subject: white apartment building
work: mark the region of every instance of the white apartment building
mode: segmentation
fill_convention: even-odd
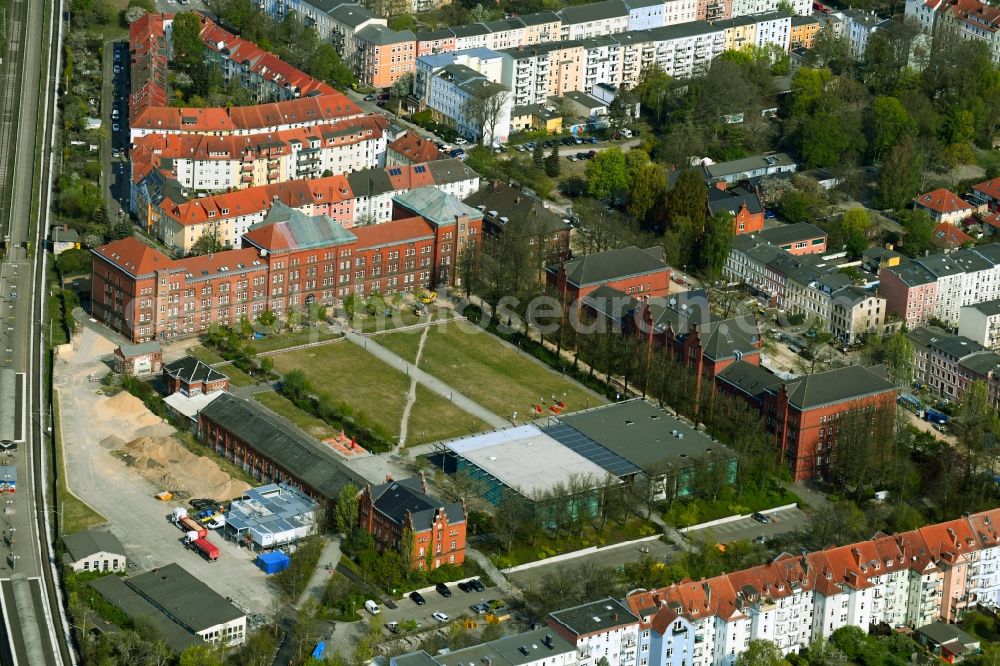
[[[725,31],[702,21],[677,25],[671,25],[649,31],[656,45],[656,65],[673,78],[687,78],[707,71],[713,59],[724,52],[726,44]]]
[[[597,85],[603,83],[617,87],[621,85],[623,69],[622,45],[613,37],[601,37],[585,40],[583,44],[585,56],[583,78],[583,90],[590,91]]]
[[[733,0],[731,12],[731,17],[736,17],[775,12],[778,8],[779,0]],[[795,13],[800,16],[809,16],[812,12],[812,3],[808,0],[790,0]]]
[[[1000,349],[1000,300],[994,300],[960,307],[958,334],[974,341],[988,349]]]
[[[664,26],[674,25],[693,22],[697,20],[697,0],[667,0],[664,5]]]
[[[452,124],[460,134],[474,140],[481,140],[485,143],[506,142],[510,132],[513,97],[505,86],[488,80],[485,76],[464,65],[448,65],[440,70],[431,78],[427,102],[428,107],[440,118]],[[503,99],[495,119],[495,127],[484,127],[474,118],[469,116],[467,104],[474,96],[483,96],[498,95]]]
[[[487,80],[497,83],[504,82],[504,54],[487,48],[476,48],[466,50],[421,56],[417,58],[414,78],[413,93],[415,97],[425,103],[429,101],[432,78],[445,67],[452,65],[462,65],[484,76]]]
[[[866,12],[862,10],[849,9],[841,11],[847,22],[845,30],[850,51],[854,58],[860,58],[865,53],[870,38],[876,31],[889,24],[889,19],[881,19],[872,12]]]
[[[583,39],[609,35],[627,31],[629,27],[629,8],[623,0],[603,0],[599,2],[582,5],[567,7],[557,12],[561,19],[561,41]]]
[[[551,613],[548,624],[552,630],[577,648],[577,662],[579,666],[595,666],[603,658],[612,666],[638,666],[639,621],[624,604],[614,599],[608,598]]]
[[[771,45],[777,46],[784,52],[788,52],[790,41],[791,17],[775,13],[756,17],[755,46],[759,48]]]
[[[486,35],[485,44],[486,48],[495,50],[518,47],[526,43],[527,27],[518,17],[511,19],[502,19],[487,23],[486,26],[490,32]]]

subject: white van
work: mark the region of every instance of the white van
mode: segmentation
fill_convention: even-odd
[[[621,134],[626,138],[632,138],[633,134],[633,133],[630,129],[626,128],[625,128],[621,130]]]
[[[372,600],[367,600],[364,605],[365,609],[373,616],[380,614],[380,608],[376,602]]]

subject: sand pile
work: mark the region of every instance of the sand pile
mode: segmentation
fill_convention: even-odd
[[[147,409],[143,402],[131,394],[125,391],[121,391],[112,397],[103,400],[97,405],[98,416],[103,419],[113,420],[119,422],[125,421],[137,428],[159,424],[163,421]]]
[[[208,457],[195,455],[173,438],[161,436],[145,436],[129,441],[123,448],[127,461],[143,476],[161,489],[186,492],[195,497],[205,497],[223,501],[239,495],[251,487],[247,483],[233,479]]]

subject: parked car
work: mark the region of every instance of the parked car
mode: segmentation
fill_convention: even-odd
[[[452,593],[448,586],[444,583],[439,583],[435,586],[435,590],[442,596],[448,598],[452,597]]]
[[[467,581],[462,581],[457,584],[457,586],[460,590],[466,593],[472,592],[472,588]]]
[[[372,600],[367,600],[364,605],[365,609],[373,616],[380,614],[381,611],[380,608],[376,602]]]
[[[471,606],[470,607],[472,611],[478,615],[482,615],[489,612],[490,608],[488,604],[484,603],[478,603]]]
[[[410,593],[409,597],[416,605],[420,606],[425,605],[426,601],[422,595],[418,591],[414,591]]]
[[[481,581],[477,578],[476,578],[469,581],[469,585],[473,588],[472,589],[478,592],[484,592],[486,588]]]
[[[395,620],[390,622],[386,623],[386,629],[394,634],[399,634],[399,624]]]
[[[461,148],[455,148],[448,153],[450,156],[454,158],[459,156],[465,154],[465,150]]]
[[[575,155],[569,155],[567,159],[572,162],[580,161],[579,160],[579,158]]]
[[[755,512],[750,515],[753,520],[762,524],[766,524],[770,522],[769,518],[764,514],[759,512]]]
[[[575,142],[573,137],[566,137],[561,140],[562,144],[567,145],[573,145]]]
[[[767,540],[767,537],[763,535],[759,535],[755,537],[754,536],[753,543],[755,544],[762,545],[766,544]]]
[[[459,137],[455,139],[455,144],[460,145],[466,145],[469,141],[463,137]]]
[[[367,95],[362,99],[369,102],[374,101],[377,99],[375,95]]]
[[[450,617],[446,614],[439,611],[437,611],[432,614],[433,618],[439,622],[444,623],[449,621]]]
[[[592,136],[588,138],[588,143],[593,144],[594,144],[598,143],[598,139],[596,137]]]

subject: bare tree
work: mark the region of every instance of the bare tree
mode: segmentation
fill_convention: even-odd
[[[486,145],[496,139],[494,135],[510,97],[510,91],[502,85],[488,81],[484,79],[473,83],[470,97],[463,106],[463,115],[468,123],[479,127],[482,145]]]

